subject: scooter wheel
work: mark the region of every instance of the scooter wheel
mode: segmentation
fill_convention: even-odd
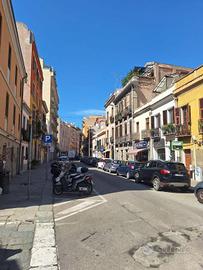
[[[89,184],[87,185],[88,189],[86,193],[88,195],[90,195],[92,193],[93,189],[93,188],[92,184]]]
[[[54,186],[53,189],[53,193],[56,195],[61,195],[62,193],[62,187],[60,186]]]

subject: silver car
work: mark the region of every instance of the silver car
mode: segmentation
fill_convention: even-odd
[[[121,163],[122,162],[118,160],[114,160],[114,161],[107,163],[104,165],[104,170],[109,172],[112,173],[116,173],[117,171],[117,169]]]
[[[200,182],[196,185],[194,189],[194,193],[197,199],[200,203],[203,203],[203,181]]]

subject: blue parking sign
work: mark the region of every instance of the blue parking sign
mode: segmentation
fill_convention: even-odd
[[[52,142],[52,135],[48,134],[47,134],[43,136],[43,142],[46,144],[51,144]]]

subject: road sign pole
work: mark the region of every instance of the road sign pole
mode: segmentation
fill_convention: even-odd
[[[45,180],[48,181],[48,157],[49,151],[49,147],[47,144],[47,149],[46,162],[46,171]]]

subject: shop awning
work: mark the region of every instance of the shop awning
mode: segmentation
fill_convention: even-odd
[[[132,149],[128,151],[128,154],[138,155],[136,154],[139,152],[148,150],[148,148],[145,148],[141,149]]]

